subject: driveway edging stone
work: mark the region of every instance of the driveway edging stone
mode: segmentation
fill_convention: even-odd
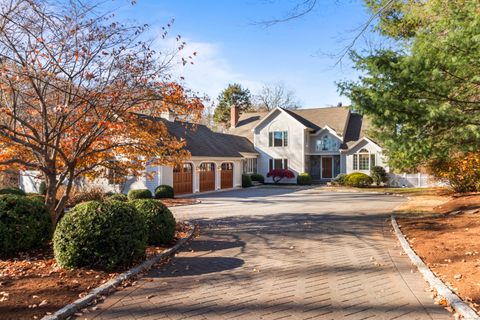
[[[149,259],[137,266],[125,272],[120,274],[114,278],[98,287],[90,291],[90,293],[83,297],[69,304],[52,314],[44,316],[41,320],[54,320],[65,319],[71,316],[80,310],[90,305],[100,296],[109,294],[115,291],[118,286],[124,281],[132,278],[150,269],[153,265],[177,252],[187,242],[192,239],[196,230],[196,226],[193,224],[185,221],[183,222],[191,227],[191,229],[185,237],[178,240],[174,246],[165,250]]]
[[[438,295],[446,299],[449,305],[465,320],[480,320],[480,316],[466,303],[460,298],[437,277],[415,252],[411,247],[399,227],[393,214],[391,217],[391,223],[395,233],[404,251],[408,256],[412,262],[422,274],[425,281],[429,284],[432,289],[436,290]]]

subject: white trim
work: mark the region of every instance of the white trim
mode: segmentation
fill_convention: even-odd
[[[337,138],[341,141],[343,142],[343,137],[337,134],[337,132],[333,129],[327,125],[325,127],[313,134],[310,135],[314,136],[318,136],[321,133],[326,130]]]
[[[347,153],[353,149],[358,145],[364,140],[365,140],[370,143],[376,146],[381,150],[383,150],[381,146],[380,146],[372,140],[365,136],[364,136],[361,138],[353,145],[346,150],[339,150],[343,153]]]
[[[268,114],[253,127],[252,130],[253,131],[261,124],[267,120],[275,111],[279,111],[282,113],[284,113],[297,122],[305,129],[308,129],[308,127],[307,127],[290,114],[281,108],[277,107],[276,108],[271,110]]]

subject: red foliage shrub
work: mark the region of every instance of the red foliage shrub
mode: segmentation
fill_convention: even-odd
[[[272,178],[275,184],[276,183],[280,182],[283,179],[285,178],[290,179],[295,177],[294,173],[291,171],[287,169],[272,169],[274,170],[270,170],[267,174],[267,177],[272,177]]]

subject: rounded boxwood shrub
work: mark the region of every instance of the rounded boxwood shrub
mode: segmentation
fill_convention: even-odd
[[[117,201],[126,202],[128,201],[128,197],[124,194],[118,193],[113,193],[107,196],[107,200],[113,200]]]
[[[50,239],[52,227],[50,213],[42,202],[25,196],[13,195],[8,194],[0,196],[0,255],[11,255],[21,251],[24,251],[38,247],[44,244]]]
[[[148,244],[155,245],[168,244],[173,240],[175,232],[176,224],[175,218],[169,209],[164,204],[157,200],[149,199],[139,199],[131,202],[136,208],[139,214],[145,218],[148,231]]]
[[[345,185],[345,179],[347,175],[348,174],[341,173],[331,180],[331,181],[333,184],[342,186]]]
[[[131,200],[142,199],[150,199],[152,198],[152,194],[150,190],[146,189],[139,189],[135,190],[130,190],[128,193],[128,200],[133,201]]]
[[[312,183],[312,177],[307,173],[299,173],[297,177],[297,184],[302,185],[311,185]]]
[[[26,192],[18,188],[3,188],[5,189],[0,189],[0,195],[5,194],[17,195],[22,196],[26,196]]]
[[[345,178],[345,184],[349,186],[358,187],[366,187],[372,184],[373,183],[373,179],[369,176],[367,174],[358,172],[348,174]]]
[[[251,176],[247,174],[242,174],[242,186],[243,188],[247,188],[252,186],[252,183]]]
[[[53,240],[54,255],[60,266],[68,268],[85,267],[97,268],[110,270],[119,266],[128,266],[144,255],[147,242],[147,229],[145,219],[140,215],[132,204],[118,201],[109,201],[103,202],[91,201],[77,205],[61,219],[54,233]]]
[[[155,198],[159,199],[166,198],[173,198],[174,196],[174,188],[168,185],[161,185],[155,188]]]
[[[30,199],[38,201],[42,203],[45,203],[45,197],[44,195],[36,194],[29,194],[26,196]]]
[[[252,181],[261,182],[259,183],[264,183],[264,181],[265,179],[263,175],[256,173],[250,175]]]

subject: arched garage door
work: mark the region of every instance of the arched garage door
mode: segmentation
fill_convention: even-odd
[[[215,164],[213,163],[202,163],[199,168],[200,170],[199,174],[200,182],[200,192],[211,191],[215,190]]]
[[[221,168],[221,189],[233,188],[233,163],[222,163]]]
[[[178,167],[174,169],[173,178],[173,186],[175,194],[188,194],[193,193],[193,169],[192,164],[188,163],[184,163],[183,165]]]

